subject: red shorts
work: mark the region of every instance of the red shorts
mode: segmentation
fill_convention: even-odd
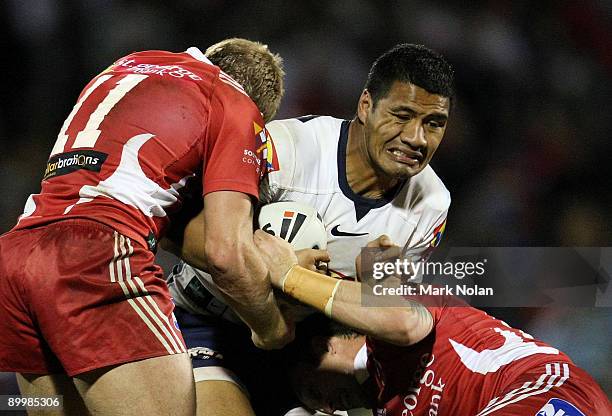
[[[583,370],[569,362],[552,362],[525,372],[515,381],[505,388],[503,392],[488,403],[486,407],[479,412],[476,416],[514,416],[518,415],[535,416],[612,416],[612,408],[606,395],[592,378]]]
[[[63,373],[72,376],[94,369],[153,357],[187,352],[173,314],[174,306],[160,267],[154,264],[154,254],[144,247],[104,225],[91,220],[65,220],[37,228],[14,231],[0,237],[0,370],[37,374]]]

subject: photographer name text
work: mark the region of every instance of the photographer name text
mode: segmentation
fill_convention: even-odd
[[[412,285],[402,285],[395,287],[386,287],[380,283],[372,287],[372,293],[376,296],[494,296],[494,289],[490,287],[470,286],[464,284],[460,284],[453,286],[448,285],[444,286]]]

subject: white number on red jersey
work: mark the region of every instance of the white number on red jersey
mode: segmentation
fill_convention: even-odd
[[[116,86],[112,88],[90,116],[83,130],[79,131],[72,148],[94,147],[101,132],[99,128],[103,120],[117,103],[131,90],[142,81],[147,78],[147,75],[131,74],[122,77],[116,82]],[[64,152],[64,148],[68,140],[68,136],[66,133],[76,115],[85,101],[92,93],[96,89],[102,84],[111,80],[114,76],[109,74],[100,76],[85,92],[66,119],[60,131],[50,156]]]
[[[451,339],[449,341],[465,366],[472,371],[477,373],[484,374],[495,372],[504,365],[528,356],[536,354],[559,354],[558,350],[554,348],[546,346],[540,346],[533,342],[528,342],[511,330],[506,330],[499,328],[494,328],[493,330],[503,336],[505,340],[501,347],[494,349],[485,349],[479,352]]]

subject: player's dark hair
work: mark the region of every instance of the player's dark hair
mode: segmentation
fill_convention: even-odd
[[[295,340],[283,351],[287,365],[290,367],[296,363],[306,363],[315,367],[319,365],[325,351],[314,347],[312,341],[314,337],[320,337],[325,341],[333,337],[339,336],[346,338],[352,338],[360,336],[361,334],[350,328],[319,314],[315,314],[297,325]]]
[[[392,84],[396,81],[413,84],[424,89],[430,93],[450,98],[454,96],[454,70],[442,55],[422,45],[410,44],[398,44],[375,60],[370,69],[366,83],[364,88],[368,90],[373,99],[374,107],[380,98],[385,97],[391,88]]]

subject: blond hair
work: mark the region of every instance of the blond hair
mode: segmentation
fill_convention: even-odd
[[[224,40],[209,47],[205,53],[208,59],[241,84],[249,96],[255,103],[263,115],[264,121],[268,122],[273,118],[279,108],[281,99],[284,93],[283,79],[285,74],[283,69],[282,58],[277,54],[271,53],[266,45],[240,38],[233,38]]]

